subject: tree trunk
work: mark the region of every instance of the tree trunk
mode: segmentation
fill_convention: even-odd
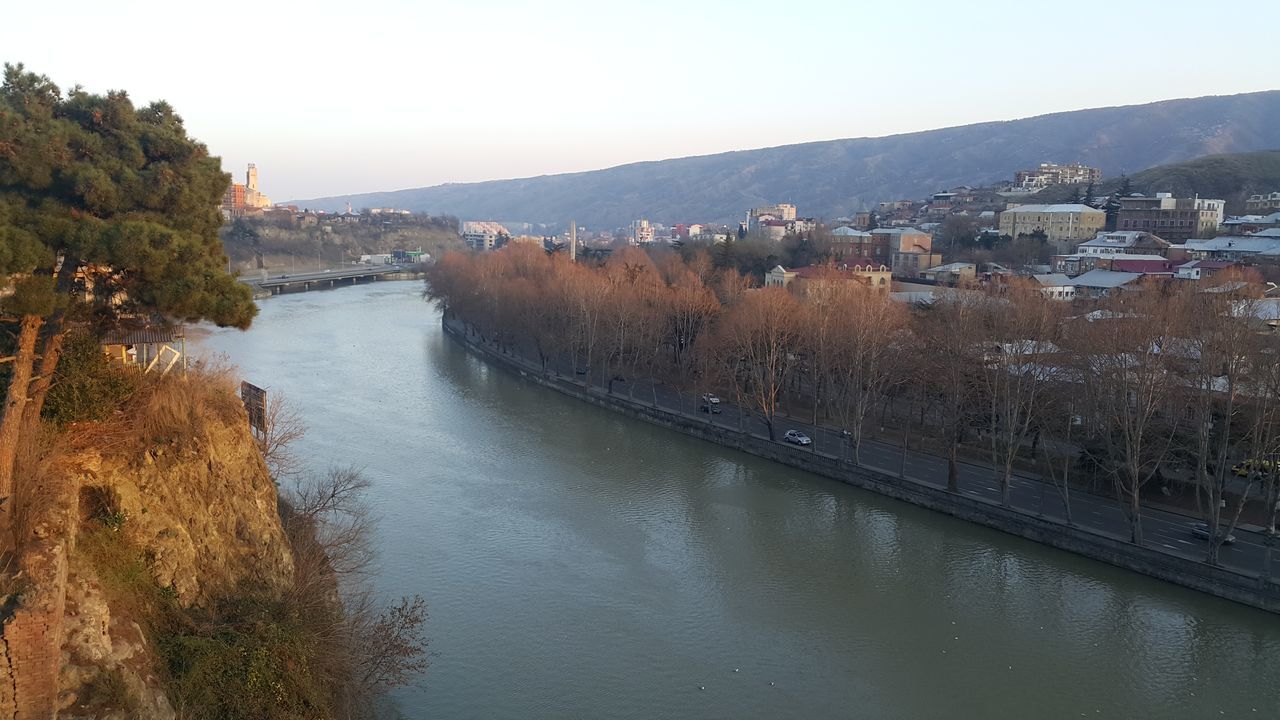
[[[948,469],[947,488],[949,492],[958,493],[958,465],[957,461],[958,447],[957,443],[953,441],[949,444],[948,453]]]
[[[59,330],[47,338],[41,353],[41,360],[37,374],[31,381],[28,394],[29,398],[27,406],[24,411],[24,429],[33,429],[38,422],[60,358],[66,335],[66,330]]]
[[[25,315],[21,320],[17,346],[14,358],[10,383],[5,401],[3,417],[0,421],[0,550],[12,546],[12,527],[15,462],[23,424],[23,419],[29,396],[30,385],[35,359],[35,347],[44,319],[36,315]]]
[[[1011,467],[1006,464],[1001,479],[1001,504],[1006,507],[1010,506],[1011,491],[1012,473]]]
[[[1140,507],[1140,490],[1136,478],[1130,492],[1130,504],[1129,511],[1131,527],[1131,543],[1141,546],[1143,543],[1143,538]]]

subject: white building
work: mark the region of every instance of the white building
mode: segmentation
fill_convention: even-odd
[[[481,251],[491,251],[501,248],[510,239],[510,233],[504,226],[496,222],[488,221],[464,221],[461,228],[463,240],[471,249]]]
[[[634,220],[631,226],[631,234],[630,239],[633,244],[648,244],[654,241],[655,232],[654,227],[647,219]]]

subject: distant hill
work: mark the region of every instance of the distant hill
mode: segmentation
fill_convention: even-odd
[[[837,140],[631,164],[596,171],[291,201],[303,206],[337,211],[349,202],[355,207],[394,207],[467,218],[558,224],[573,218],[586,227],[619,227],[639,217],[662,222],[724,222],[740,219],[752,205],[783,201],[796,203],[803,215],[831,218],[850,214],[885,199],[916,198],[958,185],[995,182],[1041,162],[1080,162],[1101,168],[1105,177],[1212,154],[1280,148],[1280,90],[1058,113],[1014,121],[992,122],[884,137]]]
[[[1249,194],[1280,190],[1280,150],[1266,150],[1257,152],[1213,155],[1179,163],[1150,168],[1129,176],[1132,191],[1149,195],[1158,192],[1170,192],[1179,197],[1196,196],[1226,200],[1228,213],[1242,213],[1244,201]],[[1045,189],[1034,196],[1036,202],[1061,202],[1067,200],[1078,188],[1059,186]],[[1122,178],[1112,178],[1102,181],[1095,190],[1095,195],[1109,194],[1120,188]]]

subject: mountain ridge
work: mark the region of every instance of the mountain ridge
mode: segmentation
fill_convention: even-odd
[[[1013,171],[1045,162],[1080,162],[1100,167],[1106,177],[1213,154],[1280,148],[1280,89],[1070,111],[892,135],[815,141],[658,160],[645,160],[594,170],[306,199],[290,202],[315,209],[340,210],[348,202],[357,207],[389,206],[466,218],[556,224],[575,218],[582,225],[617,227],[644,216],[659,222],[724,222],[739,219],[753,204],[793,201],[804,215],[831,217],[850,214],[880,200],[922,196],[961,184],[980,184],[1011,176]]]

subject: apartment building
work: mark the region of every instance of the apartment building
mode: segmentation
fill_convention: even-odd
[[[1038,168],[1018,171],[1014,174],[1014,185],[1015,189],[1027,192],[1034,192],[1053,185],[1066,184],[1081,184],[1096,183],[1102,178],[1100,169],[1079,164],[1060,165],[1052,163],[1041,163]]]
[[[499,249],[507,244],[511,236],[508,230],[502,225],[496,222],[486,221],[464,221],[461,230],[463,239],[469,248],[479,251],[490,251]]]
[[[1224,220],[1225,201],[1220,199],[1184,198],[1175,198],[1169,193],[1158,193],[1153,197],[1133,196],[1120,198],[1116,229],[1122,231],[1140,231],[1152,233],[1170,241],[1180,241],[1213,237]]]
[[[1263,194],[1252,194],[1245,202],[1245,209],[1246,213],[1255,213],[1268,214],[1280,210],[1280,192],[1272,192]]]

